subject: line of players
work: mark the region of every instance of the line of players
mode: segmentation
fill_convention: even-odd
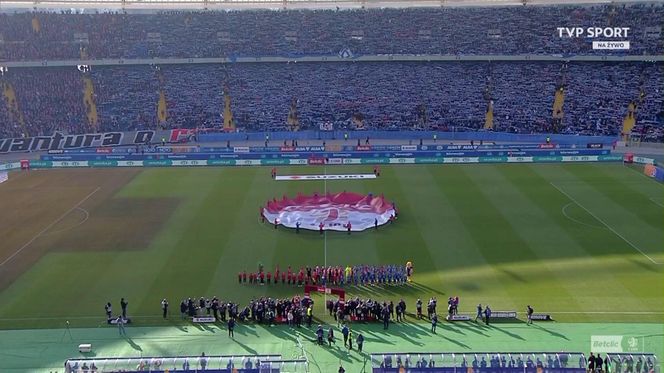
[[[237,278],[239,284],[270,284],[295,285],[299,286],[306,285],[331,285],[338,286],[353,285],[358,286],[379,284],[404,285],[412,274],[412,267],[400,265],[385,265],[375,266],[371,265],[341,266],[329,266],[301,267],[296,272],[289,266],[286,271],[280,271],[278,264],[274,272],[266,271],[260,265],[257,272],[238,271]]]

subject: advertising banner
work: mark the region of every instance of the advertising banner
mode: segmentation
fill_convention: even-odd
[[[162,139],[169,142],[174,142],[181,141],[180,132],[183,130],[176,129],[172,130],[121,132],[115,132],[93,133],[73,135],[69,135],[57,132],[50,136],[42,136],[22,138],[10,138],[0,139],[0,153],[7,153],[37,151],[55,151],[68,149],[87,148],[96,148],[101,150],[101,152],[108,152],[107,147],[126,145],[140,145],[160,142]]]
[[[362,163],[390,163],[389,158],[396,159],[401,158],[405,159],[427,157],[473,158],[482,157],[507,157],[570,156],[609,156],[608,150],[580,149],[581,150],[555,151],[508,151],[479,152],[475,151],[469,152],[460,151],[436,152],[363,152],[333,153],[299,153],[295,152],[277,153],[207,153],[203,152],[185,153],[150,153],[142,154],[134,153],[114,154],[86,153],[47,154],[40,156],[42,160],[58,161],[67,160],[123,160],[164,159],[188,159],[205,160],[219,158],[250,159],[305,159],[314,158],[318,159],[329,158],[350,158],[375,159],[385,159],[385,161],[370,161]],[[452,163],[468,163],[467,161],[453,160]],[[404,162],[393,159],[392,163],[402,163]],[[567,158],[584,161],[587,159]]]
[[[646,164],[653,164],[655,163],[654,159],[650,158],[640,157],[637,156],[633,158],[633,162],[635,163]]]
[[[536,157],[524,157],[518,156],[520,157],[507,157],[507,160],[505,160],[509,163],[532,163]]]
[[[143,161],[143,165],[145,166],[154,167],[159,167],[170,166],[172,165],[172,161],[167,159],[158,160],[152,159],[147,159]]]
[[[517,318],[517,312],[515,311],[492,311],[491,316],[491,318],[501,318],[506,319],[513,318]]]
[[[54,167],[60,167],[64,168],[69,167],[88,167],[88,161],[54,161],[51,163],[53,168]]]
[[[480,163],[499,163],[506,162],[508,161],[508,157],[480,157],[479,159]]]
[[[594,335],[590,337],[592,352],[609,353],[633,353],[642,352],[644,348],[643,337],[634,336],[612,335]]]
[[[174,160],[170,163],[174,166],[205,166],[207,165],[207,161],[203,160]]]
[[[231,166],[235,165],[236,160],[232,159],[211,159],[207,160],[207,165],[212,166]]]
[[[444,157],[443,160],[444,163],[479,163],[479,157]]]
[[[9,170],[14,169],[21,168],[21,162],[10,162],[12,163],[8,163],[0,164],[0,170]]]
[[[598,156],[562,156],[562,162],[583,162],[594,161],[598,161]]]
[[[443,163],[444,159],[441,157],[417,157],[419,158],[415,158],[415,163]]]
[[[240,146],[242,147],[233,147],[233,152],[236,153],[248,153],[250,152],[250,148],[245,146]]]
[[[235,161],[236,163],[234,164],[241,166],[245,166],[260,165],[262,164],[262,160],[256,159],[239,159]]]
[[[294,160],[282,159],[265,159],[260,163],[263,165],[285,165],[292,164],[291,162]],[[296,160],[299,161],[304,161],[306,164],[306,160]]]
[[[122,167],[143,167],[144,165],[144,161],[140,160],[135,161],[131,160],[133,161],[115,161],[117,162],[117,166]]]
[[[92,161],[88,161],[88,166],[93,167],[114,167],[118,166],[118,161],[108,160],[90,160]]]

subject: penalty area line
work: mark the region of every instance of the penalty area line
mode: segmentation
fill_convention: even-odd
[[[589,224],[576,219],[568,215],[566,209],[574,204],[574,202],[571,202],[564,206],[563,206],[561,210],[563,215],[570,220],[576,223],[589,227],[594,228],[605,229],[605,227]]]
[[[551,185],[570,200],[575,203],[607,228],[617,236],[652,262],[653,264],[660,265],[664,264],[656,261],[634,244],[628,240],[614,229],[601,219],[580,203],[569,194],[552,182],[550,182]]]
[[[10,256],[0,263],[0,267],[4,266],[7,263],[11,260],[22,251],[33,243],[34,241],[45,233],[63,219],[69,214],[76,209],[98,191],[102,188],[98,187],[77,203],[58,218],[45,227],[45,228],[35,235],[27,242]]]

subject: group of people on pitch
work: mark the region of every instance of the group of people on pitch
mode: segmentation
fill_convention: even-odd
[[[113,310],[112,305],[110,301],[105,304],[104,308],[106,316],[108,322],[115,320],[121,321],[128,320],[127,316],[127,312],[128,302],[125,298],[121,298],[120,303],[121,310],[121,314],[117,316],[113,316]]]
[[[353,341],[355,340],[357,347],[358,352],[362,353],[365,339],[361,331],[354,340],[353,332],[349,326],[344,323],[340,325],[340,331],[343,338],[344,343],[344,347],[348,348],[349,350],[353,350]],[[329,346],[336,345],[336,340],[335,336],[334,327],[330,326],[326,332],[324,331],[323,326],[319,324],[315,332],[316,336],[317,343],[320,345],[325,345],[325,334],[327,337],[327,343]]]
[[[238,284],[276,284],[301,286],[306,285],[329,285],[338,286],[351,285],[360,286],[377,284],[402,285],[408,281],[408,269],[402,265],[384,265],[376,266],[372,265],[338,266],[311,266],[301,267],[297,272],[289,266],[286,271],[281,271],[277,264],[274,271],[264,271],[261,264],[257,272],[242,271],[237,273]]]

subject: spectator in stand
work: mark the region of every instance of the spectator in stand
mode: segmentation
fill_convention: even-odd
[[[0,138],[19,137],[25,132],[32,136],[51,134],[55,131],[70,133],[167,128],[221,128],[222,87],[218,82],[226,80],[232,100],[235,125],[246,131],[266,131],[285,130],[291,96],[287,87],[298,92],[298,116],[301,129],[316,129],[320,121],[329,121],[338,130],[351,130],[357,127],[356,113],[361,113],[363,128],[382,130],[415,130],[424,128],[454,131],[483,131],[488,97],[493,101],[494,131],[521,133],[559,132],[569,134],[614,136],[620,134],[629,102],[637,101],[635,134],[641,134],[645,141],[664,141],[664,90],[664,76],[661,63],[575,63],[541,62],[523,63],[503,62],[423,63],[397,62],[383,63],[363,62],[355,63],[287,64],[283,63],[233,64],[223,73],[211,65],[177,65],[162,67],[159,79],[153,70],[146,66],[94,67],[88,75],[93,82],[98,121],[96,125],[89,123],[83,97],[83,74],[73,67],[23,68],[10,69],[0,80],[13,86],[23,123],[14,115],[8,98],[0,94],[0,128]],[[565,77],[564,118],[553,128],[551,107],[558,82]],[[166,93],[168,115],[166,122],[159,122],[155,108],[160,88]],[[418,110],[420,106],[426,114],[426,123]],[[485,93],[488,80],[492,88],[490,93]]]
[[[181,11],[128,14],[112,11],[90,14],[73,11],[51,12],[7,12],[0,14],[0,32],[5,42],[0,52],[0,60],[20,61],[25,60],[100,58],[132,58],[173,57],[188,58],[225,56],[231,59],[246,56],[283,56],[325,55],[412,54],[486,55],[499,54],[599,54],[605,52],[592,49],[582,38],[561,37],[555,30],[562,25],[585,25],[630,27],[631,48],[627,55],[662,54],[662,45],[656,33],[648,33],[648,27],[659,27],[664,21],[662,4],[626,4],[506,7],[379,8],[345,10],[315,9],[228,11]],[[504,24],[516,30],[529,30],[528,34],[505,32]]]

